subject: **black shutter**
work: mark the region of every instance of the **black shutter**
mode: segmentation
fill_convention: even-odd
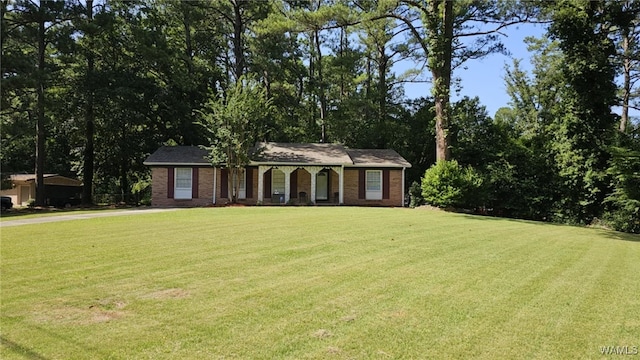
[[[246,189],[246,198],[251,199],[249,198],[253,198],[253,168],[246,167],[248,168],[245,169],[246,175],[245,183]]]
[[[221,170],[221,192],[220,197],[223,198],[228,198],[229,194],[228,190],[228,186],[229,170],[225,168],[224,168],[222,169]]]
[[[199,176],[199,169],[194,167],[193,169],[192,167],[192,198],[197,200],[198,196]]]
[[[383,199],[389,199],[390,197],[390,170],[388,169],[384,169],[383,172],[382,181]]]
[[[167,198],[174,198],[174,167],[170,167],[166,170],[168,170],[167,175]]]
[[[272,197],[271,190],[271,174],[272,174],[271,170],[269,170],[264,173],[263,182],[264,194],[264,198],[270,198]]]
[[[296,168],[290,175],[290,198],[297,198],[298,196],[297,189],[298,171]]]
[[[363,169],[359,169],[359,173],[358,192],[358,198],[361,199],[365,199],[366,197],[366,171]]]

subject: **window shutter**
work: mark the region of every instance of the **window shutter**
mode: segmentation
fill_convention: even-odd
[[[264,173],[263,182],[265,183],[263,184],[264,192],[264,197],[266,198],[270,198],[272,197],[271,190],[271,170],[269,170]]]
[[[166,170],[168,170],[167,177],[167,198],[174,198],[174,167],[170,167]]]
[[[199,178],[199,170],[197,167],[193,167],[195,168],[192,168],[192,199],[196,199],[200,196],[198,196]]]
[[[228,184],[229,172],[227,168],[223,168],[222,170],[221,168],[221,192],[220,197],[223,198],[228,198]]]
[[[358,198],[361,199],[365,199],[366,197],[366,173],[365,169],[359,169],[358,193]]]
[[[246,179],[245,183],[246,189],[246,198],[253,198],[253,168],[248,167],[245,169],[246,175]]]
[[[390,170],[388,169],[384,169],[383,172],[382,185],[383,195],[383,199],[389,199],[390,197]]]
[[[291,173],[290,176],[290,198],[296,198],[298,197],[297,184],[298,175],[298,171],[297,169]]]

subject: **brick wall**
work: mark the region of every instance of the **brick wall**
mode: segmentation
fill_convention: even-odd
[[[212,205],[213,185],[213,168],[204,167],[198,169],[198,198],[190,199],[173,199],[167,197],[168,172],[168,168],[154,167],[152,170],[152,206],[161,207],[189,207],[208,206]]]
[[[198,199],[185,200],[167,199],[168,168],[153,167],[152,172],[152,205],[159,207],[189,207],[208,206],[212,205],[213,189],[213,168],[204,167],[199,169]],[[359,169],[348,168],[344,170],[344,205],[367,206],[403,206],[402,199],[402,170],[396,169],[390,169],[390,193],[389,199],[375,200],[358,199],[358,193]],[[311,178],[308,172],[302,169],[297,172],[298,192],[306,192],[309,201],[311,196]],[[253,197],[239,200],[241,204],[253,205],[257,204],[258,190],[258,170],[256,167],[252,172]],[[229,202],[226,194],[222,197],[221,190],[221,169],[217,168],[216,198],[218,205],[223,205]],[[333,202],[334,193],[339,191],[339,179],[338,174],[332,171],[331,175],[330,202]],[[265,202],[269,201],[265,193]],[[297,203],[300,199],[294,199]]]
[[[359,169],[350,169],[348,168],[344,170],[344,205],[369,206],[403,206],[402,198],[402,170],[398,169],[391,169],[389,176],[390,183],[389,194],[389,199],[377,200],[358,199],[359,189]]]

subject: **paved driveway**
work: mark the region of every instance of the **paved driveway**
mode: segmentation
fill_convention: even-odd
[[[154,213],[178,210],[174,208],[162,209],[135,209],[111,211],[100,211],[77,214],[71,214],[48,216],[22,219],[6,220],[0,222],[0,227],[6,227],[53,222],[73,220],[98,218],[100,217],[123,216]]]

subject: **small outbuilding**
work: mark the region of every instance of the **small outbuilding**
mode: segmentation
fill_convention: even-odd
[[[63,176],[56,174],[44,174],[45,201],[47,205],[62,207],[69,205],[78,205],[81,201],[82,187],[83,185],[81,181],[76,179]],[[10,176],[11,188],[0,191],[1,195],[11,197],[14,204],[18,206],[26,206],[36,195],[36,174],[15,174]]]
[[[369,206],[404,206],[405,170],[412,165],[392,149],[351,149],[338,144],[298,143],[259,143],[250,163],[233,180],[224,164],[213,166],[206,158],[207,152],[199,147],[189,146],[162,147],[148,157],[144,163],[152,169],[152,206],[184,207],[226,204],[234,196],[241,203],[250,205],[261,204],[323,204]],[[238,194],[232,194],[237,188]]]

